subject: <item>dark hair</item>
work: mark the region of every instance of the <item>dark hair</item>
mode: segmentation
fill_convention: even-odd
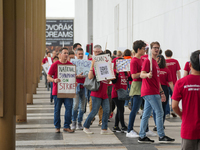
[[[73,45],[73,49],[75,49],[78,45],[83,46],[79,43],[76,43]]]
[[[133,49],[135,52],[136,54],[138,52],[138,48],[141,49],[143,48],[141,47],[146,47],[146,43],[145,42],[141,40],[138,40],[134,42],[133,45]]]
[[[158,59],[157,63],[158,63],[159,68],[165,68],[166,66],[166,62],[164,56],[159,54],[157,57]]]
[[[111,56],[111,51],[109,50],[105,50],[104,53],[106,54],[110,54],[110,58]]]
[[[158,44],[160,48],[160,43],[156,41],[154,43],[153,41],[150,45],[150,46],[152,50],[153,45],[157,44],[157,46]]]
[[[117,55],[117,50],[114,50],[113,53],[113,55]]]
[[[81,48],[77,48],[75,52],[77,54],[78,51],[83,51],[83,49]]]
[[[49,52],[46,52],[46,56],[47,55],[51,52],[47,51]]]
[[[59,59],[58,56],[54,56],[53,61],[55,59]]]
[[[60,49],[59,52],[60,53],[62,53],[63,50],[68,50],[68,48],[64,47]]]
[[[126,49],[124,52],[124,56],[131,56],[132,53],[131,52],[129,49]]]
[[[192,66],[193,69],[197,71],[200,71],[200,50],[197,50],[193,52],[190,57],[190,62]]]
[[[162,49],[160,49],[159,53],[161,56],[162,53]]]
[[[75,55],[75,54],[73,50],[71,50],[70,52],[69,50],[69,55]]]
[[[165,55],[168,57],[172,57],[173,53],[172,51],[168,49],[168,50],[165,51]]]

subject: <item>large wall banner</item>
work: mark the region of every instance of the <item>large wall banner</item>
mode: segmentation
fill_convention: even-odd
[[[54,19],[47,19],[46,22],[46,46],[72,46],[73,44],[74,31],[73,30],[73,19],[64,20]]]

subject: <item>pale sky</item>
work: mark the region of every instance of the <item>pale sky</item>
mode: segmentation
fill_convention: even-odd
[[[71,17],[69,18],[74,18],[75,14],[75,0],[46,0],[46,16],[47,18],[51,17],[52,19],[52,17],[59,18],[59,17],[64,18],[62,17],[66,18]]]

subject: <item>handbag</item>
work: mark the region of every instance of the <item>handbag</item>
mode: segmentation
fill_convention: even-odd
[[[100,82],[97,82],[97,80],[95,76],[94,77],[93,79],[89,79],[88,76],[85,78],[85,81],[83,85],[84,87],[91,91],[98,91],[100,86]]]
[[[130,98],[128,91],[121,88],[122,89],[119,89],[117,90],[118,100],[129,100]]]

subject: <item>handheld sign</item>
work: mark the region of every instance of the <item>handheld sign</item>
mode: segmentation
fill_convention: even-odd
[[[116,63],[117,69],[119,72],[125,72],[130,71],[130,65],[131,59],[117,59]]]
[[[49,68],[49,64],[47,63],[43,64],[42,66],[46,74],[48,74]]]
[[[114,79],[115,77],[111,61],[110,55],[109,54],[105,54],[103,55],[93,56],[93,58],[95,61],[94,68],[97,80],[98,81],[100,81],[110,79]]]
[[[59,98],[75,98],[76,96],[76,66],[74,65],[58,65],[58,78],[62,81],[56,84],[58,84],[57,87],[58,88],[57,91],[58,91],[57,96]]]
[[[69,60],[72,62],[70,63],[74,63],[72,64],[76,65],[76,72],[78,76],[80,74],[83,73],[82,75],[87,75],[89,72],[91,65],[91,61],[88,60],[74,59]]]

